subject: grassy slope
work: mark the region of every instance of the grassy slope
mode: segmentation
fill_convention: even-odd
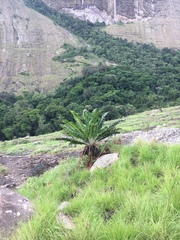
[[[46,172],[42,177],[29,179],[19,192],[32,200],[36,207],[37,214],[32,221],[22,227],[18,233],[11,239],[16,240],[48,240],[52,239],[71,240],[95,240],[99,239],[108,240],[133,239],[152,240],[169,239],[178,240],[180,236],[179,233],[179,225],[180,193],[178,184],[180,180],[180,176],[178,169],[180,150],[180,145],[169,146],[153,143],[147,144],[139,143],[133,146],[125,146],[121,150],[119,161],[111,167],[106,170],[98,170],[92,175],[86,170],[81,170],[77,169],[77,160],[71,159],[53,170]],[[75,230],[70,230],[66,229],[55,221],[58,210],[58,206],[64,201],[70,201],[70,205],[65,209],[65,213],[73,218],[75,225]]]
[[[29,223],[22,226],[19,230],[12,238],[12,240],[54,240],[58,239],[67,240],[95,240],[99,239],[104,240],[124,240],[128,239],[151,240],[177,240],[180,238],[179,231],[180,221],[179,217],[180,203],[180,189],[178,185],[180,178],[179,170],[180,154],[180,145],[176,145],[168,146],[164,144],[151,143],[147,144],[140,142],[133,146],[128,146],[112,145],[120,154],[119,161],[111,167],[105,170],[98,170],[91,176],[89,171],[77,168],[78,159],[70,159],[38,178],[30,178],[19,191],[19,192],[30,199],[34,203],[37,214]],[[61,133],[57,132],[52,134],[36,137],[24,139],[19,139],[19,145],[16,140],[0,144],[0,153],[7,153],[16,154],[22,152],[26,152],[34,149],[32,154],[45,151],[49,153],[53,153],[71,150],[67,144],[52,140],[58,137]],[[179,107],[165,109],[161,112],[156,112],[153,117],[151,112],[147,112],[127,117],[122,124],[125,131],[135,129],[144,128],[148,119],[158,117],[158,121],[157,125],[164,123],[168,126],[172,126],[172,119],[178,118],[174,126],[179,127],[178,117]],[[72,217],[76,226],[74,230],[65,229],[62,225],[56,222],[56,217],[59,205],[64,201],[70,201],[70,205],[65,209],[65,213]]]
[[[9,154],[13,155],[17,154],[28,153],[34,154],[41,153],[48,153],[53,154],[58,153],[63,151],[72,150],[76,149],[76,147],[69,146],[68,143],[63,143],[53,139],[55,139],[60,137],[62,133],[60,132],[56,132],[50,134],[34,137],[27,138],[23,138],[15,140],[10,141],[0,142],[0,154]],[[180,128],[180,123],[179,119],[180,113],[180,106],[176,106],[178,107],[164,108],[161,113],[160,110],[156,110],[148,111],[126,117],[123,122],[118,125],[122,130],[122,132],[128,132],[142,129],[147,130],[151,128],[157,126],[164,127],[175,127]]]
[[[159,109],[157,109],[149,111],[145,111],[145,112],[133,115],[127,117],[124,122],[122,122],[120,127],[125,131],[144,130],[148,130],[157,126],[162,127],[171,127],[180,128],[180,106],[176,106],[178,107],[163,108],[161,112]]]

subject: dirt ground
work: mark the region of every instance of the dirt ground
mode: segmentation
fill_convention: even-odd
[[[0,158],[0,164],[1,164],[7,168],[7,170],[4,174],[0,175],[0,187],[16,188],[18,187],[30,177],[37,176],[38,176],[42,174],[46,171],[54,167],[60,163],[60,162],[66,160],[68,156],[69,157],[77,157],[81,154],[78,152],[72,152],[70,153],[66,152],[61,154],[56,155],[52,155],[42,154],[34,156],[25,155],[19,156],[1,155]]]

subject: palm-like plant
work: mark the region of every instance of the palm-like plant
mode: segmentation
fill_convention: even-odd
[[[68,141],[75,144],[83,144],[86,146],[85,147],[82,154],[83,156],[88,155],[88,161],[86,166],[89,168],[92,166],[92,162],[100,153],[100,151],[96,143],[102,140],[115,134],[119,133],[119,131],[116,127],[116,125],[121,121],[119,120],[117,121],[112,124],[106,125],[104,125],[106,114],[107,116],[108,112],[102,114],[100,110],[95,109],[91,112],[89,112],[85,109],[83,112],[82,119],[82,121],[80,117],[76,112],[72,111],[71,112],[74,118],[75,122],[70,122],[66,120],[62,121],[65,123],[62,127],[66,135],[67,136],[59,139],[63,140]]]

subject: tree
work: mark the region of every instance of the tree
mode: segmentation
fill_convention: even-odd
[[[74,118],[75,122],[73,122],[65,120],[62,122],[66,123],[62,125],[64,132],[67,136],[59,139],[63,140],[68,141],[71,143],[77,144],[81,144],[85,145],[82,155],[84,157],[86,154],[88,157],[88,161],[86,165],[87,169],[91,167],[93,162],[100,154],[100,150],[97,144],[100,141],[115,134],[119,133],[119,129],[115,126],[121,121],[119,120],[110,124],[104,124],[106,115],[109,113],[107,112],[103,114],[102,115],[101,110],[95,109],[91,112],[89,112],[87,109],[83,110],[82,121],[81,118],[76,112],[72,111],[71,112]]]

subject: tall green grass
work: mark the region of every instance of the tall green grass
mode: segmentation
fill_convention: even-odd
[[[77,163],[78,159],[71,159],[50,171],[46,172],[42,177],[29,179],[19,191],[34,202],[36,214],[30,222],[21,226],[21,227],[12,239],[17,240],[98,240],[125,240],[129,239],[148,240],[180,240],[180,189],[179,185],[180,181],[179,165],[180,161],[180,145],[174,145],[170,146],[162,144],[139,142],[132,146],[122,146],[119,160],[113,165],[107,169],[98,169],[91,176],[88,170],[81,170],[77,168]],[[58,206],[64,201],[69,201],[70,203],[64,211],[73,218],[75,226],[74,230],[65,229],[61,224],[57,223],[56,218],[58,211]]]

